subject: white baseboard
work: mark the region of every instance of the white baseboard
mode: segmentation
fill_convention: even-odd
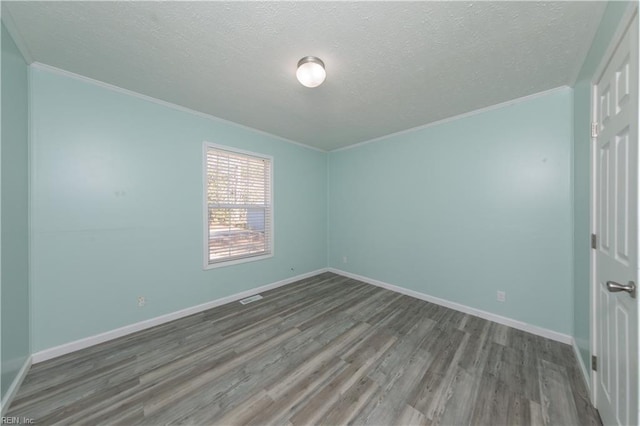
[[[37,352],[32,355],[33,364],[38,363],[73,352],[111,340],[146,329],[194,314],[225,304],[236,301],[255,294],[273,289],[328,271],[328,267],[310,272],[252,289],[181,310],[132,324],[92,336],[74,341]]]
[[[7,410],[12,401],[17,393],[19,388],[27,374],[32,364],[32,356],[28,356],[24,362],[21,368],[2,399],[0,403],[0,416],[4,417]]]
[[[584,382],[586,386],[587,390],[589,390],[589,395],[591,395],[591,380],[588,368],[584,365],[578,346],[574,337],[571,344],[573,348],[574,352],[583,375]]]
[[[573,340],[572,336],[520,321],[450,301],[401,287],[363,276],[333,268],[329,268],[329,271],[341,275],[393,291],[449,308],[485,319],[514,328],[567,344],[572,344]]]

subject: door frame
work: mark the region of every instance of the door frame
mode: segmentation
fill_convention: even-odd
[[[597,122],[597,94],[596,85],[626,31],[638,13],[638,1],[630,2],[597,68],[590,83],[590,113],[591,123]],[[596,250],[590,249],[590,348],[592,356],[598,356],[597,339],[597,326],[596,307],[598,287],[596,277]],[[596,178],[596,159],[597,137],[592,137],[591,129],[590,133],[590,228],[592,234],[596,232],[596,189],[597,185]],[[597,407],[597,372],[592,369],[590,364],[587,368],[590,373],[590,394],[592,403]],[[640,162],[640,157],[635,160]],[[640,97],[640,92],[636,95]],[[639,218],[635,218],[637,222]],[[640,233],[640,225],[638,228]]]

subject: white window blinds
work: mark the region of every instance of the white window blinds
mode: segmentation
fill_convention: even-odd
[[[205,194],[207,210],[207,243],[206,264],[212,266],[227,262],[272,255],[272,221],[271,188],[272,160],[267,157],[221,148],[212,144],[206,144]]]

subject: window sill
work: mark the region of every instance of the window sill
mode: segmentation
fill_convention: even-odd
[[[273,257],[273,253],[264,255],[256,256],[226,261],[224,261],[217,263],[210,264],[205,260],[205,264],[203,269],[206,270],[215,269],[223,267],[236,265],[238,264],[256,261],[267,259]]]

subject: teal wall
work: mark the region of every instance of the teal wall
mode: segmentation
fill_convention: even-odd
[[[326,198],[318,194],[326,194],[326,154],[225,122],[197,116],[37,67],[31,67],[32,107],[32,272],[33,348],[34,352],[308,272],[326,267]],[[269,259],[203,271],[202,164],[202,141],[207,141],[274,156],[275,256]],[[146,296],[146,307],[137,307],[137,296]]]
[[[34,352],[317,269],[330,266],[575,336],[584,358],[588,359],[589,176],[588,121],[589,82],[627,3],[610,3],[574,90],[568,88],[458,120],[408,132],[351,149],[324,154],[237,125],[184,112],[37,67],[31,69],[32,111],[31,167],[32,263],[31,268],[32,348]],[[201,154],[204,140],[271,155],[275,157],[275,256],[270,259],[206,271],[202,270]],[[7,132],[3,115],[2,198],[24,195],[27,188],[11,187],[5,196],[5,163],[9,163],[7,173],[26,172],[26,162],[5,160],[4,134],[25,126],[14,119]],[[2,319],[12,318],[19,309],[27,322],[29,307],[5,302],[3,269]],[[27,67],[8,37],[3,37],[3,62],[6,48],[14,53],[22,80]],[[496,302],[496,290],[507,291],[507,303]],[[11,322],[14,337],[29,335]],[[3,260],[27,249],[26,242],[18,250],[2,255]],[[135,299],[145,295],[148,304],[139,309]],[[15,287],[22,297],[28,297],[28,286]],[[25,116],[26,105],[8,108]],[[6,333],[3,327],[3,377]],[[26,82],[10,87],[26,91]]]
[[[28,231],[28,66],[2,23],[2,37],[1,58],[2,62],[1,79],[2,88],[1,99],[2,104],[1,151],[1,282],[2,303],[1,310],[1,359],[2,371],[1,392],[3,397],[30,353],[29,321],[30,315],[29,292]]]
[[[573,155],[574,184],[573,188],[574,214],[573,222],[574,230],[574,274],[574,291],[573,295],[574,313],[573,323],[574,335],[585,366],[590,365],[590,318],[590,285],[589,281],[590,267],[590,125],[591,118],[590,111],[591,82],[598,67],[628,5],[628,2],[609,2],[593,42],[574,86]]]
[[[329,265],[336,268],[567,334],[572,333],[572,277],[571,262],[572,240],[570,170],[570,155],[572,136],[572,89],[564,88],[548,94],[453,121],[408,132],[350,149],[329,153]],[[496,302],[496,290],[507,291],[507,303]]]

